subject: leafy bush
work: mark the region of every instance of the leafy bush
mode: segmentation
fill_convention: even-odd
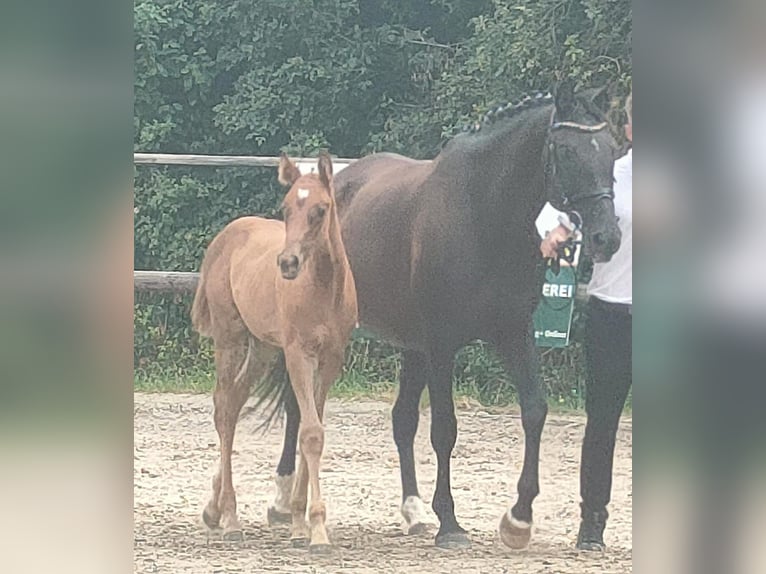
[[[340,157],[358,157],[377,150],[396,151],[417,157],[432,157],[461,124],[478,118],[494,103],[518,98],[526,90],[548,89],[558,75],[573,77],[586,86],[610,82],[616,86],[615,96],[623,95],[630,85],[632,12],[630,0],[264,0],[236,0],[226,3],[209,0],[136,0],[134,11],[135,49],[134,147],[141,152],[277,155],[283,149],[295,155],[310,155],[324,146]],[[138,166],[135,181],[135,269],[197,271],[205,246],[227,222],[246,213],[273,217],[281,193],[273,170],[258,168],[208,168]],[[156,387],[169,379],[184,378],[203,388],[212,381],[212,350],[191,331],[189,313],[190,298],[138,294],[136,299],[134,360],[137,384]],[[478,343],[466,348],[456,360],[455,379],[459,389],[491,404],[515,399],[507,374],[485,345]],[[399,354],[377,341],[356,341],[351,345],[343,382],[348,388],[390,383],[398,377]],[[544,352],[543,379],[556,402],[577,404],[582,386],[582,358],[578,342],[568,349]]]

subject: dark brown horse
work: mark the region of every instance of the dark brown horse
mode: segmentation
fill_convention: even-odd
[[[603,91],[576,94],[562,86],[554,98],[542,95],[493,111],[480,126],[454,138],[433,161],[417,161],[393,154],[376,154],[357,161],[334,177],[343,238],[357,287],[360,322],[364,328],[404,348],[399,394],[393,409],[394,438],[399,451],[402,486],[402,511],[412,533],[423,530],[424,507],[419,494],[412,448],[419,417],[418,405],[423,389],[428,385],[431,411],[431,439],[439,465],[432,507],[441,522],[435,544],[447,548],[468,547],[470,540],[456,519],[451,491],[450,457],[458,434],[452,392],[453,358],[459,349],[476,338],[492,343],[503,357],[517,386],[525,435],[524,461],[515,505],[501,516],[500,537],[510,548],[524,548],[531,537],[533,499],[537,496],[540,437],[548,410],[538,377],[538,360],[533,338],[532,315],[540,299],[545,270],[534,221],[546,201],[582,220],[584,248],[595,261],[608,261],[620,244],[620,234],[614,214],[612,165],[617,147],[597,102]],[[293,415],[289,408],[285,452],[278,473],[291,471],[288,459],[294,456]]]

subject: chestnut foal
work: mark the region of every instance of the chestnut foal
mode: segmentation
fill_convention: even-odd
[[[222,527],[225,539],[242,540],[242,530],[236,514],[236,500],[232,480],[231,457],[236,424],[241,408],[252,391],[275,385],[268,378],[283,355],[301,417],[299,436],[300,458],[290,503],[293,545],[304,545],[308,540],[310,551],[321,552],[330,548],[325,526],[326,513],[319,482],[320,461],[324,445],[323,410],[328,391],[342,369],[345,347],[358,318],[355,286],[341,238],[332,183],[332,161],[326,152],[319,157],[317,174],[303,175],[283,153],[279,165],[279,183],[290,188],[283,202],[284,222],[244,216],[230,223],[210,242],[201,267],[201,275],[192,310],[194,329],[214,339],[217,380],[213,397],[215,410],[214,418],[221,445],[220,467],[213,479],[213,494],[202,515],[208,527]],[[308,525],[306,521],[308,486],[311,490]],[[284,401],[288,394],[283,387],[277,400]],[[276,385],[288,384],[284,376]]]

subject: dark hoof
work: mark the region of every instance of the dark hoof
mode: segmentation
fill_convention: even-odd
[[[576,547],[578,550],[590,552],[604,552],[606,548],[604,542],[592,541],[577,541]]]
[[[528,544],[531,538],[531,524],[517,519],[510,519],[508,513],[504,513],[499,524],[499,534],[502,542],[511,549],[520,550],[525,548]]]
[[[267,512],[267,519],[269,526],[273,526],[291,524],[292,520],[292,516],[290,512],[286,513],[280,512],[270,505]]]
[[[223,534],[223,539],[230,542],[242,542],[244,539],[243,534],[241,530],[232,530]]]
[[[207,509],[204,509],[202,515],[203,522],[211,529],[217,529],[219,526],[220,516],[214,517],[209,513]]]
[[[442,534],[437,534],[435,541],[435,545],[440,548],[450,550],[469,549],[472,543],[466,533],[462,532],[449,532]]]
[[[407,532],[407,535],[414,536],[427,534],[429,529],[427,524],[423,523],[417,523],[411,526],[410,526]]]
[[[309,544],[309,539],[304,537],[298,537],[294,538],[291,538],[291,543],[293,548],[306,548]]]
[[[310,555],[327,555],[331,554],[333,549],[332,545],[328,544],[314,544],[309,546],[308,550]]]

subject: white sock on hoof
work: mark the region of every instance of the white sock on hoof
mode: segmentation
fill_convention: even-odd
[[[427,514],[425,505],[420,497],[412,496],[408,496],[405,500],[401,508],[402,515],[403,515],[408,526],[412,526],[416,524],[425,523],[427,518]]]
[[[275,498],[274,507],[276,511],[285,514],[291,513],[291,504],[290,506],[293,486],[294,472],[293,474],[282,476],[276,474],[275,479],[277,493]]]
[[[532,528],[532,523],[523,521],[515,518],[512,514],[510,508],[507,512],[508,519],[511,526],[517,529],[521,529],[523,530]]]

